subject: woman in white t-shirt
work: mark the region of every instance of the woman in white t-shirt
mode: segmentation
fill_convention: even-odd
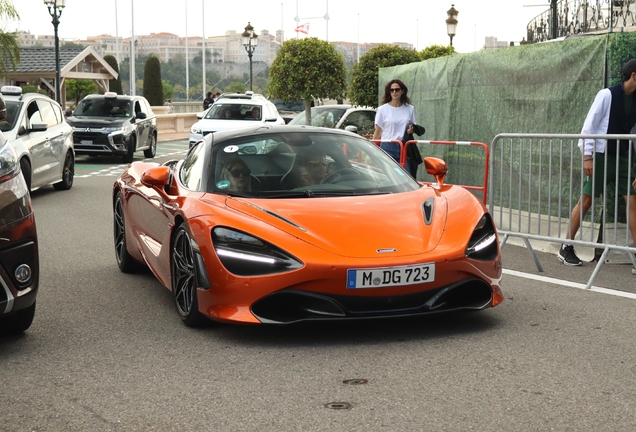
[[[402,81],[395,79],[390,81],[386,84],[382,104],[377,110],[375,120],[375,128],[373,139],[390,140],[397,140],[401,141],[405,133],[412,134],[415,122],[414,107],[410,104],[410,100],[407,94],[408,90]],[[381,147],[399,162],[400,150],[399,143],[382,142]]]

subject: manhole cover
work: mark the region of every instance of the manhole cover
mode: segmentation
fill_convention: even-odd
[[[338,410],[346,410],[352,408],[351,404],[347,402],[331,402],[326,404],[325,403],[325,408],[333,409]]]
[[[368,380],[366,379],[346,379],[348,380],[343,380],[343,384],[354,385],[359,385],[368,383]]]

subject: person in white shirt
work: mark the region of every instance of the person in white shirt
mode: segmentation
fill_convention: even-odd
[[[408,96],[408,90],[404,83],[398,79],[393,79],[386,84],[381,106],[377,110],[375,120],[375,130],[373,135],[373,139],[390,140],[397,140],[402,141],[405,134],[413,134],[415,122],[414,106],[410,104],[410,100]],[[386,152],[399,162],[400,154],[400,146],[396,143],[384,142],[380,145]]]
[[[592,194],[598,198],[603,191],[606,177],[608,185],[616,186],[628,205],[629,219],[629,229],[636,246],[636,170],[632,168],[629,178],[629,166],[633,163],[629,159],[629,140],[580,139],[579,147],[583,153],[583,169],[585,176],[581,197],[572,212],[566,239],[573,239],[580,228],[581,221],[593,203]],[[636,89],[636,58],[625,63],[621,71],[623,82],[598,92],[585,120],[581,134],[636,134],[636,103],[634,96]],[[581,266],[582,262],[575,253],[572,245],[565,242],[560,249],[557,256],[563,264],[571,266]],[[636,142],[632,151],[632,160],[636,151]],[[632,184],[628,201],[628,184]],[[617,160],[618,158],[618,172],[616,172]]]

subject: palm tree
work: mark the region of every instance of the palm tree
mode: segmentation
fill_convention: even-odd
[[[17,43],[17,34],[14,32],[7,32],[0,28],[0,74],[6,74],[10,66],[14,71],[16,66],[20,61],[20,50]],[[19,20],[19,15],[11,0],[0,0],[0,19]]]

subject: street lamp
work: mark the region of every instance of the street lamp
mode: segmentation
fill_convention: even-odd
[[[249,58],[250,74],[250,91],[254,90],[252,84],[253,79],[252,74],[252,56],[258,42],[257,37],[258,37],[254,30],[254,29],[248,21],[248,25],[245,27],[245,31],[241,35],[242,39],[242,43],[246,50]]]
[[[447,28],[447,33],[450,38],[450,45],[452,48],[452,40],[455,35],[458,22],[457,18],[458,12],[454,7],[454,4],[452,4],[450,9],[447,11],[448,17],[446,20]]]
[[[59,19],[62,13],[62,10],[65,6],[65,0],[44,0],[44,3],[48,8],[49,13],[53,19],[52,23],[54,27],[55,41],[55,59],[56,75],[55,84],[56,100],[61,106],[60,83],[60,68],[58,26],[60,22]]]

